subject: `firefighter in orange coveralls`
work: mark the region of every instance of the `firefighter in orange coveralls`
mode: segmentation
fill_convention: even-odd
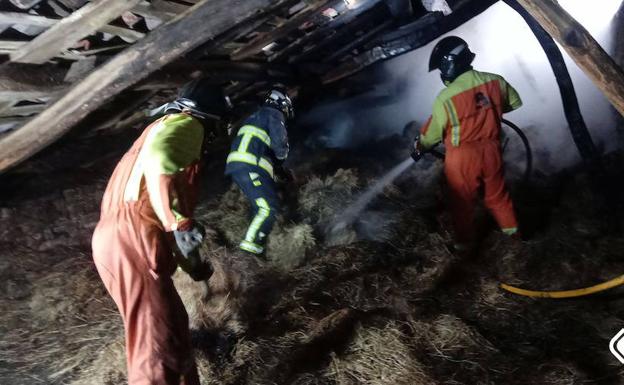
[[[199,380],[192,352],[187,313],[170,277],[179,265],[196,280],[207,279],[213,271],[200,262],[198,250],[204,234],[203,226],[193,220],[193,210],[197,199],[198,171],[204,136],[203,121],[217,118],[227,110],[227,101],[220,88],[208,85],[204,80],[196,80],[185,86],[175,101],[161,107],[165,115],[148,126],[118,164],[108,184],[102,200],[100,220],[94,232],[92,243],[94,261],[100,276],[119,309],[124,322],[129,385],[172,385],[176,384],[199,385]]]
[[[516,90],[499,75],[473,70],[471,64],[475,55],[470,51],[466,42],[459,37],[449,36],[439,41],[432,51],[429,67],[430,71],[440,69],[442,80],[447,87],[441,91],[434,102],[433,113],[421,130],[420,136],[414,141],[417,153],[430,149],[443,140],[446,149],[445,172],[449,189],[449,195],[457,242],[456,247],[459,251],[469,249],[474,242],[473,219],[476,198],[480,187],[483,187],[485,204],[504,233],[511,235],[518,234],[518,225],[511,199],[505,184],[500,138],[502,114],[520,108],[522,102]]]

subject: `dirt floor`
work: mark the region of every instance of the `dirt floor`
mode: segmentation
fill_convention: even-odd
[[[209,282],[196,283],[179,271],[174,278],[190,315],[200,373],[205,384],[589,384],[624,384],[624,367],[609,353],[608,342],[624,325],[624,297],[620,288],[595,296],[569,300],[534,300],[506,293],[498,287],[501,281],[531,289],[564,289],[584,287],[624,274],[624,240],[617,228],[622,222],[622,197],[618,194],[618,209],[599,210],[587,174],[574,169],[550,176],[536,174],[529,185],[515,185],[513,193],[526,239],[518,244],[499,234],[483,212],[476,222],[484,234],[478,257],[466,258],[452,254],[438,161],[426,160],[413,167],[382,194],[356,222],[339,233],[327,231],[334,219],[362,191],[406,154],[391,154],[381,160],[361,153],[325,152],[315,154],[314,162],[298,162],[296,187],[284,188],[285,209],[269,242],[270,263],[262,265],[237,252],[235,246],[247,223],[246,203],[238,191],[221,182],[219,161],[211,163],[206,178],[212,186],[198,211],[198,218],[213,230],[202,253],[216,268]],[[0,206],[0,378],[0,384],[124,384],[125,372],[121,321],[96,274],[90,255],[90,236],[98,218],[99,200],[116,156],[109,156],[97,163],[36,178],[26,174],[3,179],[4,198]],[[617,181],[622,179],[622,154],[605,158]]]

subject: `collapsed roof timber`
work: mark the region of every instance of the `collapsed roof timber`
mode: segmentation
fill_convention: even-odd
[[[308,90],[335,82],[376,63],[419,48],[484,11],[497,0],[175,0],[111,0],[104,2],[81,0],[12,0],[0,4],[0,53],[9,57],[0,70],[0,173],[20,163],[59,138],[92,112],[125,93],[138,91],[137,103],[144,102],[158,91],[175,88],[193,76],[208,76],[225,85],[234,101],[243,102],[263,91],[269,82],[279,81]],[[624,95],[624,79],[611,72],[611,94]],[[127,112],[126,108],[106,123],[113,124]]]

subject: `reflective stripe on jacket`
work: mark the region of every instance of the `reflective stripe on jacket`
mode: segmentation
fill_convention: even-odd
[[[197,196],[197,177],[204,133],[201,123],[188,114],[172,114],[159,119],[146,128],[141,136],[120,161],[110,181],[102,201],[102,215],[110,212],[127,203],[141,201],[144,197],[148,199],[156,216],[155,220],[159,221],[166,232],[186,227],[190,223]]]
[[[287,134],[283,114],[274,108],[266,107],[261,107],[244,122],[243,126],[239,129],[235,138],[232,143],[230,153],[227,158],[225,174],[230,174],[244,170],[262,170],[273,178],[273,159],[282,160],[286,159],[289,149]]]
[[[461,75],[441,91],[434,102],[433,113],[421,130],[420,143],[425,148],[430,148],[443,140],[447,149],[461,146],[461,144],[486,139],[499,140],[502,115],[520,107],[522,102],[516,90],[506,82],[502,76],[473,70],[469,70]]]

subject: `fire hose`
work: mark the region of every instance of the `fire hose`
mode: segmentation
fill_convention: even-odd
[[[521,181],[524,185],[528,182],[533,169],[533,158],[531,148],[528,139],[522,130],[515,124],[505,119],[501,119],[504,126],[509,128],[519,137],[525,152],[525,166]],[[431,149],[426,152],[437,158],[443,160],[445,156],[443,152],[433,149]],[[411,156],[415,162],[418,162],[424,154],[423,153],[413,151]],[[507,145],[507,140],[502,145],[502,151],[504,152]]]
[[[624,284],[624,275],[596,285],[584,288],[570,290],[556,291],[537,291],[523,289],[502,283],[499,287],[509,292],[523,296],[538,298],[569,298],[585,296],[610,289]]]

